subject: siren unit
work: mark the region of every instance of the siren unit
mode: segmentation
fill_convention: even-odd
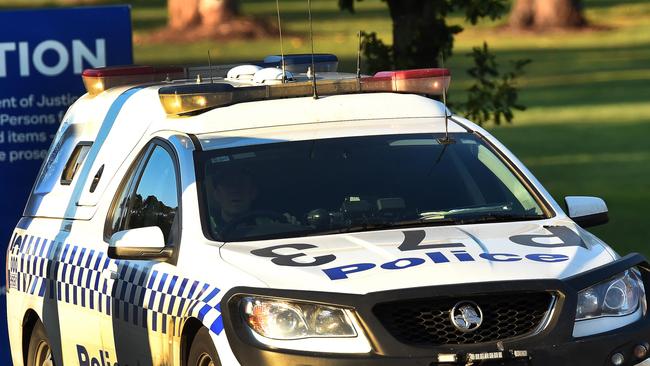
[[[193,84],[190,80],[198,75],[195,68],[166,67],[158,68],[147,66],[113,67],[85,70],[82,75],[89,95],[96,95],[112,87],[168,81],[169,85],[159,89],[159,95],[163,108],[168,115],[184,115],[244,102],[314,96],[314,83],[306,73],[311,66],[311,55],[288,55],[284,58],[287,74],[287,80],[283,80],[280,56],[270,56],[260,63],[229,65],[227,71],[224,66],[217,66],[218,79]],[[387,92],[432,95],[442,95],[448,88],[451,80],[449,70],[438,68],[378,72],[374,76],[358,78],[356,74],[343,74],[335,73],[339,60],[333,55],[322,54],[315,56],[314,66],[320,74],[316,84],[318,95],[324,96],[363,93]]]

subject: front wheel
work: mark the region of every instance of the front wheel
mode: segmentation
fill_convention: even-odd
[[[195,337],[190,348],[188,359],[187,366],[222,366],[217,355],[216,349],[209,334],[208,328],[202,327]]]
[[[52,351],[44,326],[40,321],[37,321],[35,325],[30,338],[27,359],[27,366],[54,366]]]

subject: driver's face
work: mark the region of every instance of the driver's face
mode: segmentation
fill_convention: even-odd
[[[215,195],[220,204],[223,213],[231,217],[235,217],[243,214],[250,210],[251,205],[257,194],[257,190],[249,176],[239,173],[219,177],[216,182],[215,187]]]

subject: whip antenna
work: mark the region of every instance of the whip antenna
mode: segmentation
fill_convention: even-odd
[[[282,72],[282,82],[285,83],[286,81],[286,72],[285,59],[283,47],[283,41],[282,32],[281,19],[279,3],[279,0],[276,0],[276,6],[278,22],[279,33],[280,41],[281,64]]]
[[[359,31],[358,34],[358,43],[357,62],[357,79],[360,79],[361,77],[361,62],[362,42],[361,38],[362,34],[362,31]]]
[[[442,96],[444,108],[445,128],[445,137],[441,142],[445,144],[449,144],[455,142],[449,137],[448,124],[450,115],[449,117],[447,106],[447,89],[444,82],[442,84]],[[441,50],[440,59],[440,65],[444,70],[444,55]]]
[[[209,73],[210,71],[210,82],[213,83],[214,81],[214,77],[212,65],[211,58],[210,50],[208,48],[207,54],[208,52]]]
[[[311,0],[308,0],[308,6],[309,24],[310,30],[311,52],[311,66],[312,76],[313,98],[318,100],[318,96],[316,82],[316,73],[314,57],[314,47],[313,30],[312,19],[311,4]]]
[[[361,79],[361,31],[359,31],[359,48],[357,51],[357,79]]]

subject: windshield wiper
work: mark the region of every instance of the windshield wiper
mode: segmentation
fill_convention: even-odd
[[[540,220],[546,218],[541,215],[520,215],[508,213],[490,213],[482,215],[471,217],[464,217],[458,218],[459,223],[462,224],[482,223],[491,222],[506,222],[523,221]]]
[[[492,213],[479,216],[471,217],[425,217],[420,219],[391,222],[367,223],[331,230],[308,233],[308,236],[326,235],[331,234],[349,233],[378,230],[399,228],[418,227],[424,227],[442,225],[456,225],[495,222],[507,222],[537,220],[544,219],[544,216],[534,215],[517,215],[509,213]]]
[[[420,213],[421,219],[425,219],[434,218],[454,216],[466,214],[475,214],[486,213],[490,214],[496,211],[499,214],[503,213],[508,214],[512,209],[511,204],[507,203],[502,204],[487,206],[457,208],[449,210],[441,211],[436,211],[424,212]]]
[[[318,231],[312,229],[300,230],[241,238],[232,241],[268,240],[272,239],[287,238],[291,238],[303,236],[316,236],[382,230],[399,228],[428,227],[442,225],[456,225],[495,222],[507,222],[537,220],[544,219],[544,216],[534,215],[517,215],[509,213],[491,213],[478,216],[464,217],[427,217],[416,219],[391,222],[387,221],[379,222],[368,222],[330,230]]]
[[[365,223],[326,231],[314,232],[309,235],[310,236],[333,234],[348,233],[358,232],[379,230],[396,228],[417,227],[434,226],[440,224],[444,225],[447,224],[458,224],[459,220],[455,218],[439,218],[435,219],[420,219],[389,222],[381,222]]]

